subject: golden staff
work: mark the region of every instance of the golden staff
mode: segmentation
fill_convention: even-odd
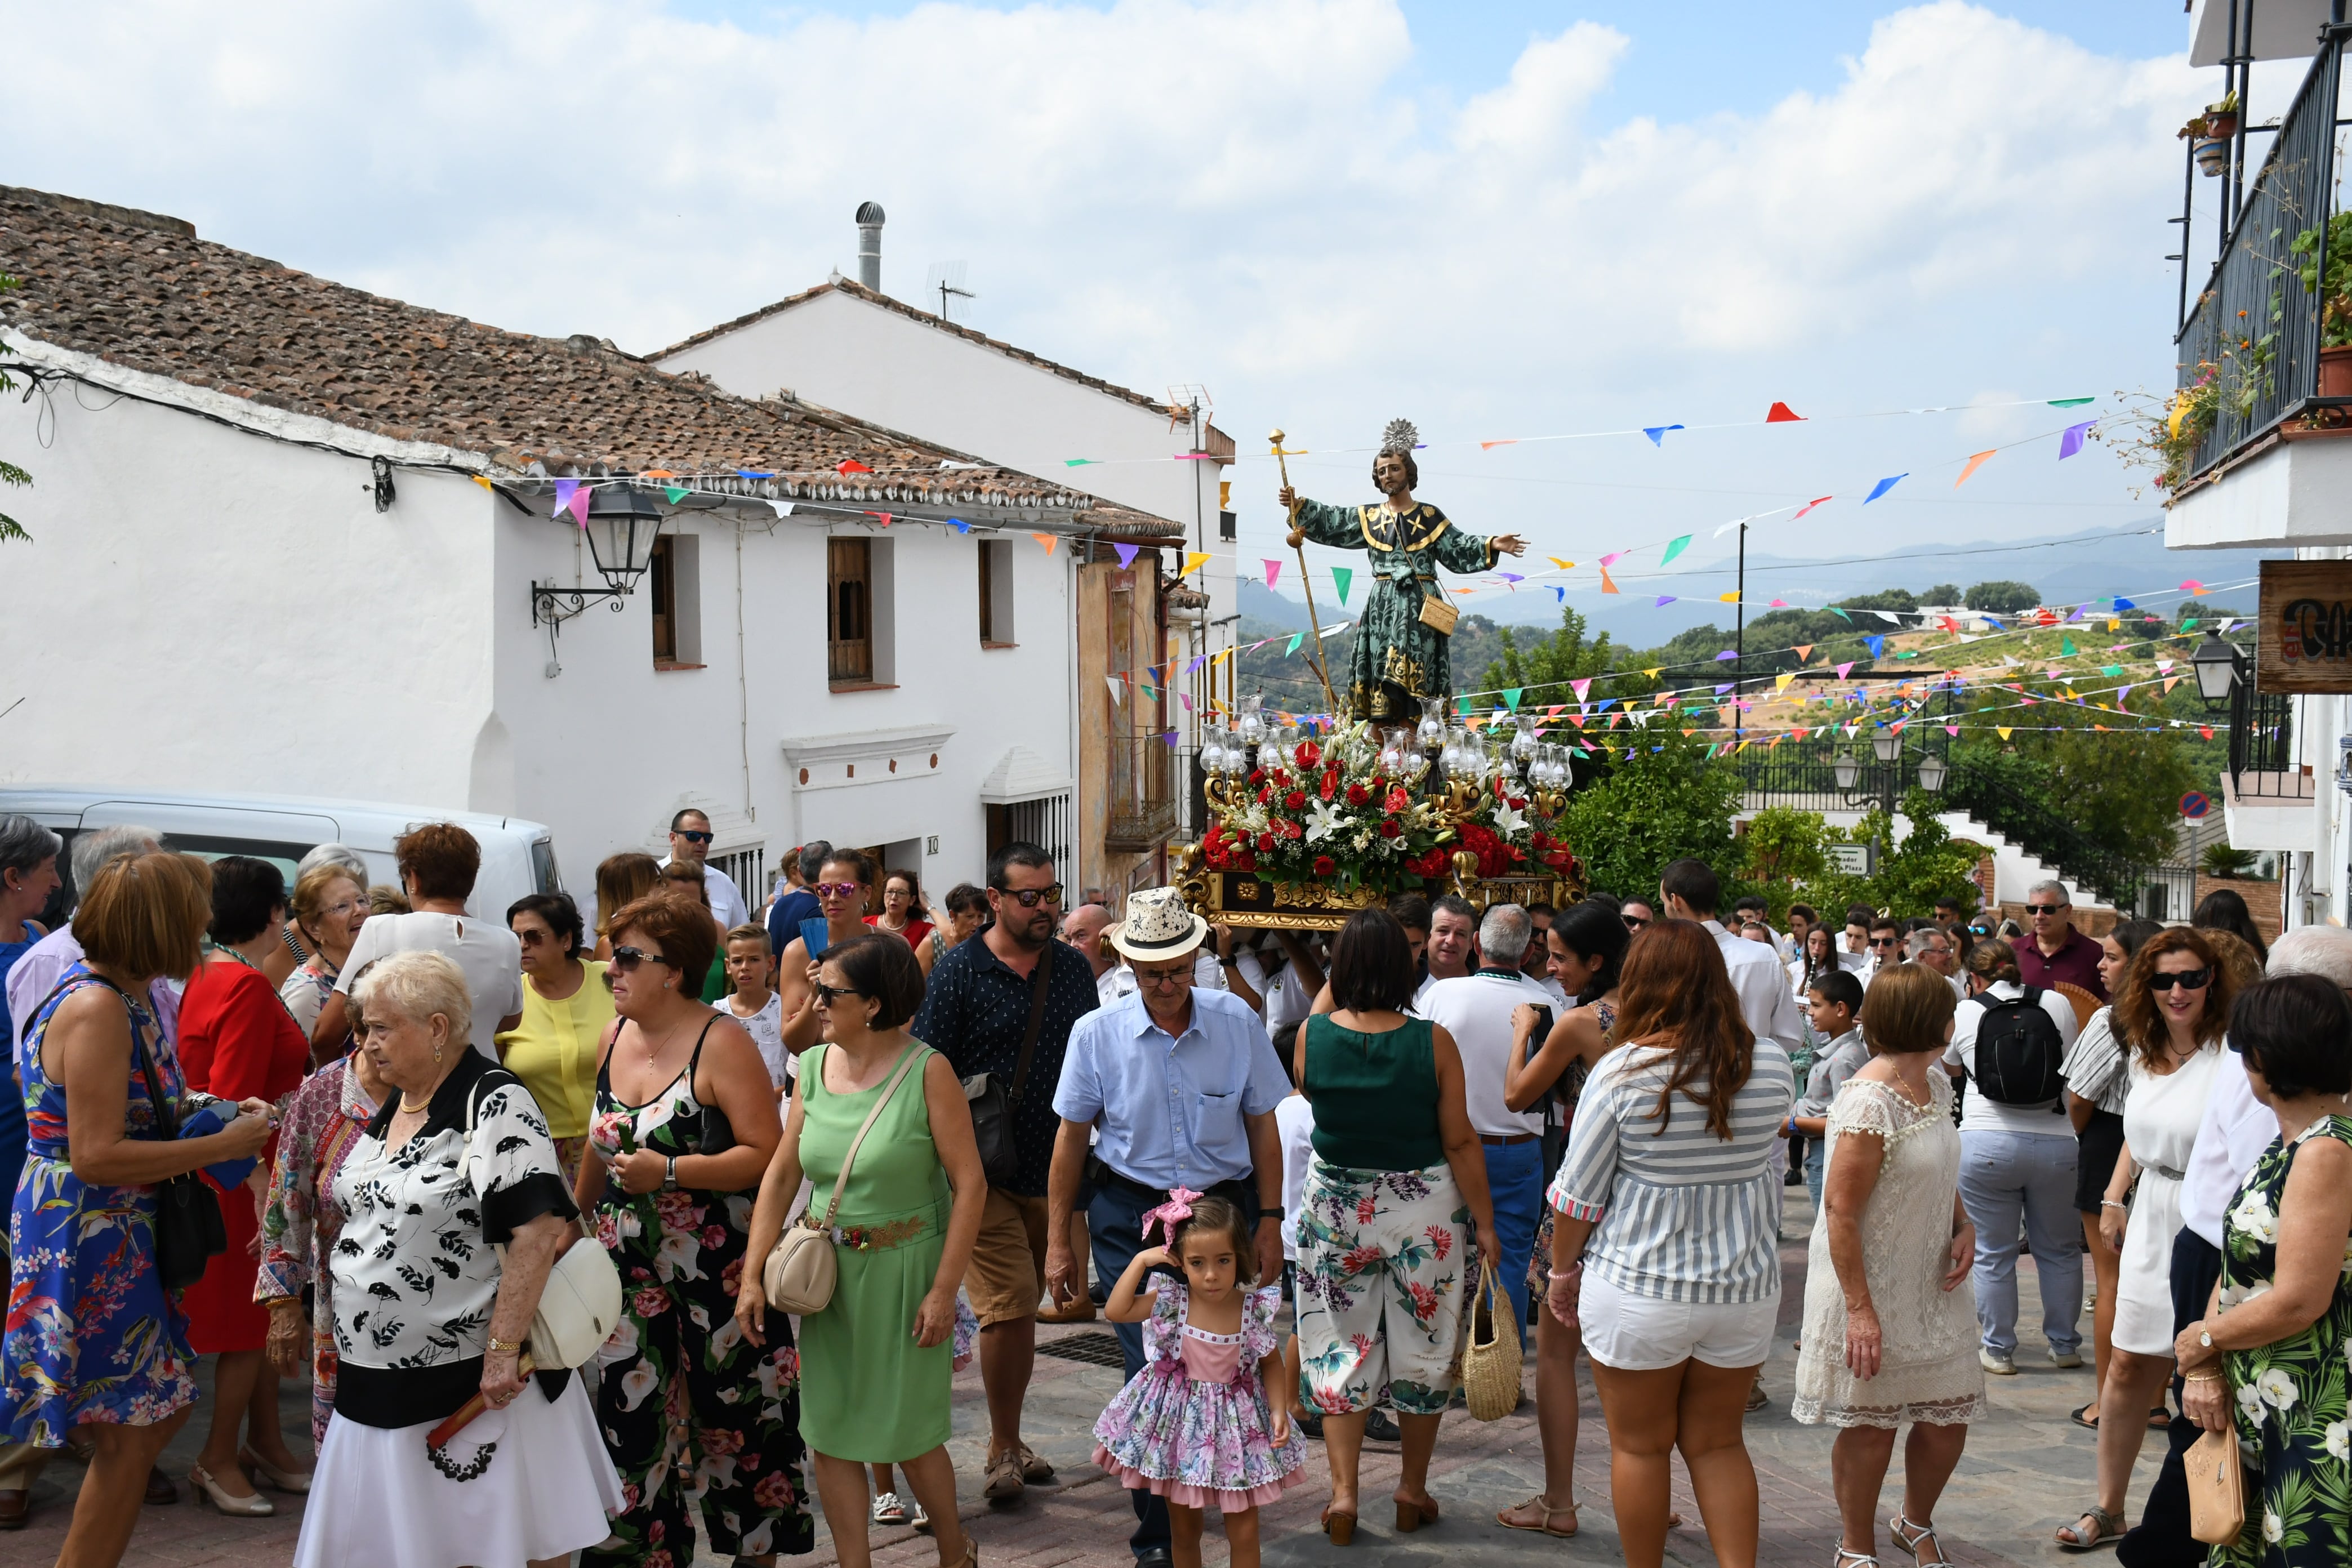
[[[1312,597],[1311,580],[1303,552],[1305,534],[1296,522],[1299,501],[1295,497],[1289,507],[1287,542],[1297,554],[1301,582],[1310,616],[1310,632],[1315,644],[1315,666],[1326,695],[1328,709],[1335,727],[1341,718],[1326,666],[1318,616]],[[1283,489],[1290,488],[1286,471],[1286,454],[1282,445],[1285,433],[1277,427],[1270,435],[1272,452],[1277,458]]]

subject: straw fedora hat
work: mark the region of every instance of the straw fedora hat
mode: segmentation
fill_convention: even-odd
[[[1107,934],[1111,946],[1130,961],[1151,963],[1179,958],[1196,951],[1210,931],[1209,922],[1190,911],[1177,889],[1171,886],[1129,894],[1125,921]]]

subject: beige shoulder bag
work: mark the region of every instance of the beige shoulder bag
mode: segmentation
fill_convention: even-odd
[[[910,1047],[847,1147],[827,1210],[820,1220],[812,1210],[804,1212],[797,1224],[787,1227],[764,1262],[761,1277],[768,1305],[777,1310],[802,1315],[821,1311],[828,1305],[836,1288],[838,1268],[833,1224],[862,1142],[926,1048],[919,1042]],[[823,1072],[822,1059],[804,1065],[804,1071]]]

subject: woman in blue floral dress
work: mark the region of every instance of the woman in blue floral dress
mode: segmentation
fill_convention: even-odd
[[[2344,1093],[2352,1087],[2352,1004],[2331,981],[2311,973],[2265,979],[2241,995],[2231,1014],[2229,1044],[2242,1052],[2249,1085],[2279,1119],[2280,1134],[2255,1163],[2225,1213],[2222,1270],[2205,1316],[2181,1331],[2175,1349],[2184,1380],[2183,1413],[2209,1431],[2233,1429],[2249,1461],[2245,1525],[2233,1543],[2212,1550],[2213,1568],[2339,1568],[2352,1561],[2352,1411],[2347,1411],[2347,1352],[2352,1344],[2352,1119],[2344,1115]]]
[[[63,1562],[117,1563],[137,1521],[150,1468],[196,1398],[185,1316],[158,1275],[153,1234],[157,1184],[206,1164],[257,1156],[273,1130],[268,1106],[250,1100],[225,1130],[164,1143],[142,1059],[181,1122],[213,1099],[185,1090],[175,1057],[143,1000],[156,976],[184,978],[194,970],[210,910],[210,873],[194,858],[160,852],[119,858],[100,869],[75,910],[72,930],[86,952],[34,1013],[20,1058],[30,1145],[11,1218],[12,1276],[5,1342],[0,1344],[0,1435],[11,1441],[59,1448],[79,1427],[96,1447],[60,1556]],[[68,1091],[79,1107],[80,1142],[68,1143]]]

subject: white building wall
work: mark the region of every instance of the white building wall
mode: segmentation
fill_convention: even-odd
[[[646,594],[570,619],[554,643],[531,621],[530,580],[601,584],[575,527],[522,512],[463,475],[401,470],[393,509],[375,512],[365,465],[125,400],[95,413],[58,395],[46,446],[34,430],[42,405],[0,399],[0,448],[36,475],[5,502],[36,541],[0,548],[0,706],[26,698],[0,724],[0,781],[321,796],[512,814],[550,825],[567,886],[586,899],[597,859],[620,848],[659,847],[671,813],[692,797],[723,830],[721,848],[761,843],[772,869],[784,849],[814,836],[856,845],[940,843],[920,867],[929,886],[980,877],[986,846],[980,782],[1014,744],[1070,773],[1072,607],[1066,548],[1049,556],[1024,536],[1013,552],[1015,647],[978,647],[976,536],[905,523],[869,531],[890,560],[893,689],[835,693],[826,680],[824,535],[840,523],[759,514],[739,531],[732,514],[685,514],[668,525],[697,536],[700,668],[656,670]],[[813,736],[835,742],[803,787],[783,748]]]
[[[1205,441],[1205,414],[1199,429],[1171,425],[1166,413],[1144,407],[836,289],[658,361],[665,370],[704,372],[727,391],[757,397],[787,388],[802,398],[1031,474],[1058,479],[1110,501],[1182,524],[1191,548],[1215,556],[1190,582],[1211,595],[1213,622],[1235,613],[1233,550],[1218,542],[1220,468],[1213,461],[1164,461]],[[1204,651],[1230,646],[1234,627],[1228,624]],[[1074,458],[1107,459],[1099,464],[1070,468]]]

